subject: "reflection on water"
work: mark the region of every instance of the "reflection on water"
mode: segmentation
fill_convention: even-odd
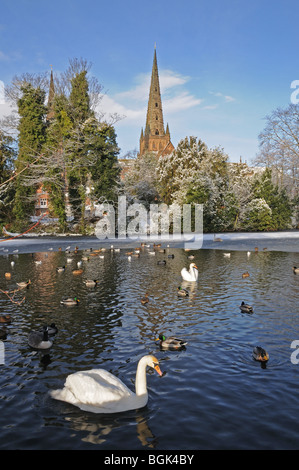
[[[199,270],[198,283],[182,282],[180,274],[182,267],[189,267],[189,253],[181,249],[169,249],[152,257],[144,247],[139,258],[128,259],[125,248],[118,252],[107,249],[103,258],[97,253],[50,251],[1,257],[0,314],[12,315],[12,324],[0,325],[0,330],[6,329],[5,350],[5,364],[0,364],[1,428],[1,448],[43,449],[47,448],[64,449],[164,449],[297,448],[299,439],[298,420],[299,406],[297,388],[299,366],[290,363],[291,341],[299,339],[298,322],[299,276],[293,273],[292,267],[299,264],[299,253],[260,251],[249,254],[245,251],[233,251],[226,257],[223,250],[200,250],[193,253]],[[134,390],[137,363],[141,355],[155,353],[165,374],[161,379],[148,370],[147,378],[149,401],[144,409],[112,415],[98,415],[84,412],[68,404],[50,399],[49,391],[62,387],[69,373],[92,368],[106,368]],[[32,350],[26,342],[29,332],[54,322],[59,329],[51,349],[45,353]],[[176,335],[188,342],[185,351],[161,351],[154,339],[162,332],[166,335]],[[271,356],[267,365],[254,361],[252,351],[254,346],[263,346]],[[16,291],[13,300],[2,292],[14,292],[18,282],[31,279],[30,288]],[[81,300],[76,306],[61,306],[61,299],[76,296]],[[253,314],[242,313],[239,308],[242,301],[253,305]],[[177,289],[180,285],[189,291],[189,296],[184,298],[177,296]],[[82,275],[73,275],[79,260],[83,261]],[[85,287],[86,279],[99,279],[96,287]],[[148,292],[149,302],[143,306],[140,299]],[[65,272],[56,272],[57,266],[65,266]],[[5,279],[5,272],[11,272],[11,279]],[[166,265],[156,264],[162,259],[166,260]]]

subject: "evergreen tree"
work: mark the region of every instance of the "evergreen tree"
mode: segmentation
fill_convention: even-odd
[[[9,181],[13,174],[14,164],[14,160],[16,156],[16,151],[14,147],[14,140],[12,137],[4,135],[4,133],[0,131],[0,225],[5,222],[12,222],[12,209],[14,198],[15,193],[15,189],[14,180]]]
[[[31,84],[27,84],[21,87],[22,96],[18,101],[19,124],[18,129],[19,133],[18,142],[18,157],[16,163],[16,171],[19,172],[28,166],[28,170],[17,177],[16,184],[15,206],[13,210],[16,218],[19,223],[25,220],[33,213],[34,209],[35,195],[38,183],[37,180],[34,185],[30,182],[26,183],[26,179],[30,174],[30,164],[40,156],[41,150],[46,138],[46,127],[45,120],[46,108],[44,104],[45,100],[45,93],[39,88],[34,88]]]
[[[271,209],[271,228],[274,230],[280,230],[288,228],[290,226],[292,213],[292,205],[287,194],[285,189],[280,190],[278,186],[273,184],[272,179],[272,170],[267,167],[260,177],[256,178],[253,183],[253,187],[252,191],[255,199],[264,199],[265,201]]]
[[[86,141],[85,130],[86,121],[94,115],[90,109],[89,102],[87,74],[85,69],[75,75],[71,82],[72,87],[69,98],[68,115],[72,123],[72,128],[66,143],[67,155],[67,176],[69,197],[74,217],[76,221],[80,220],[81,230],[83,233],[85,229],[85,214],[86,192],[86,186],[88,179],[88,168],[89,164],[88,157],[88,146]]]
[[[72,122],[68,114],[68,99],[63,95],[55,96],[53,105],[54,115],[48,124],[47,131],[47,139],[43,151],[45,164],[44,177],[44,186],[50,195],[50,212],[54,217],[58,217],[60,228],[63,232],[66,228],[67,223],[66,216],[66,202],[65,198],[66,192],[66,162],[65,141],[70,136],[70,132],[72,128]]]

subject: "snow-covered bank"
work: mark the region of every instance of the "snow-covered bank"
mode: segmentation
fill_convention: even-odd
[[[270,232],[222,233],[212,234],[203,234],[202,239],[202,244],[195,243],[193,249],[206,249],[248,251],[252,251],[256,249],[272,251],[299,252],[299,231]],[[112,244],[121,248],[127,248],[140,246],[140,241],[111,239],[102,241],[95,237],[79,237],[75,236],[59,237],[43,237],[30,238],[0,239],[0,255],[14,254],[19,253],[26,253],[54,251],[63,250],[74,250],[76,246],[80,250],[88,248],[96,249],[104,246],[108,247]],[[161,242],[163,246],[169,245],[172,248],[183,248],[184,244],[175,240],[171,241],[166,238],[158,239],[148,239],[149,244]],[[192,249],[192,242],[188,242],[188,248]],[[201,239],[201,235],[197,238]]]

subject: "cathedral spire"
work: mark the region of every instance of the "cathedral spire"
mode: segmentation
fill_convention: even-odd
[[[154,52],[154,56],[152,69],[151,82],[149,96],[147,113],[146,124],[146,128],[148,128],[151,135],[165,135],[164,125],[163,118],[162,103],[160,89],[158,69],[157,61],[156,48],[155,46]]]
[[[165,154],[166,148],[168,154],[174,148],[170,141],[169,127],[167,125],[167,132],[165,133],[163,116],[162,103],[160,88],[158,68],[157,62],[156,45],[155,45],[150,87],[145,128],[144,133],[142,132],[140,139],[140,155],[141,155],[147,152],[155,152],[159,156]]]

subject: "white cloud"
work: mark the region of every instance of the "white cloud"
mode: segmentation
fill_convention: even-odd
[[[141,125],[145,120],[150,86],[151,74],[141,74],[136,77],[136,86],[129,90],[116,94],[112,96],[104,95],[100,104],[100,109],[107,114],[117,113],[126,117],[123,121]],[[190,78],[176,73],[170,70],[166,70],[159,72],[159,76],[162,98],[163,112],[174,114],[201,104],[202,100],[193,95],[184,87]]]
[[[230,102],[235,101],[235,98],[232,98],[234,97],[227,95],[222,94],[224,93],[218,92],[208,92],[214,96],[224,98],[225,102]]]

